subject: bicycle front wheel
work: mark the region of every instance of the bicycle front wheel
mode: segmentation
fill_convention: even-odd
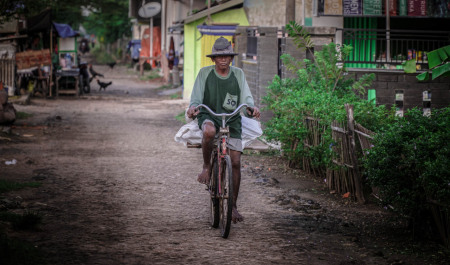
[[[209,186],[208,191],[209,189],[210,203],[210,223],[213,228],[217,228],[219,225],[219,200],[217,195],[218,193],[218,189],[217,185],[218,181],[218,170],[217,153],[213,152],[212,157],[212,162],[211,166],[212,170],[211,170]]]
[[[223,238],[227,238],[229,234],[231,226],[232,218],[233,189],[232,168],[231,160],[229,156],[230,155],[226,155],[222,161],[222,165],[220,177],[221,177],[219,197],[220,219],[219,226],[221,230],[221,234]]]

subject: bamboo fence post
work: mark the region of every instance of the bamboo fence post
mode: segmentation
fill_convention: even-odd
[[[356,197],[359,203],[364,204],[365,202],[362,183],[361,179],[361,175],[358,167],[358,163],[356,155],[356,146],[354,136],[355,132],[354,123],[354,118],[353,105],[345,104],[347,114],[348,130],[348,135],[350,142],[350,151],[349,149],[354,175],[353,173],[354,178],[355,192]]]

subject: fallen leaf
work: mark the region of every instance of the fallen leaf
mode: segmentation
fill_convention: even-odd
[[[343,194],[342,197],[343,198],[348,198],[350,196],[350,192],[346,192],[348,193]]]

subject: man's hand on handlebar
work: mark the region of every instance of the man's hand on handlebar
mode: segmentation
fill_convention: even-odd
[[[250,108],[252,107],[248,107],[247,110],[248,115],[254,117],[258,119],[260,118],[260,112],[258,108],[256,107]]]
[[[198,107],[199,106],[192,106],[187,110],[187,114],[188,118],[194,119],[199,113],[200,111]],[[256,107],[248,107],[247,110],[247,114],[252,117],[254,117],[258,119],[260,118],[260,110]]]
[[[198,106],[192,106],[187,110],[187,114],[188,118],[192,119],[199,114],[200,110],[196,107]]]

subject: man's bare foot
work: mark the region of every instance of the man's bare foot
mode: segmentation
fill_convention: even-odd
[[[205,184],[208,185],[209,183],[210,176],[209,171],[207,168],[204,168],[200,174],[198,175],[198,179],[197,179],[201,184]]]
[[[232,221],[233,223],[242,222],[244,219],[245,218],[241,215],[239,213],[236,207],[233,207],[232,212]]]

